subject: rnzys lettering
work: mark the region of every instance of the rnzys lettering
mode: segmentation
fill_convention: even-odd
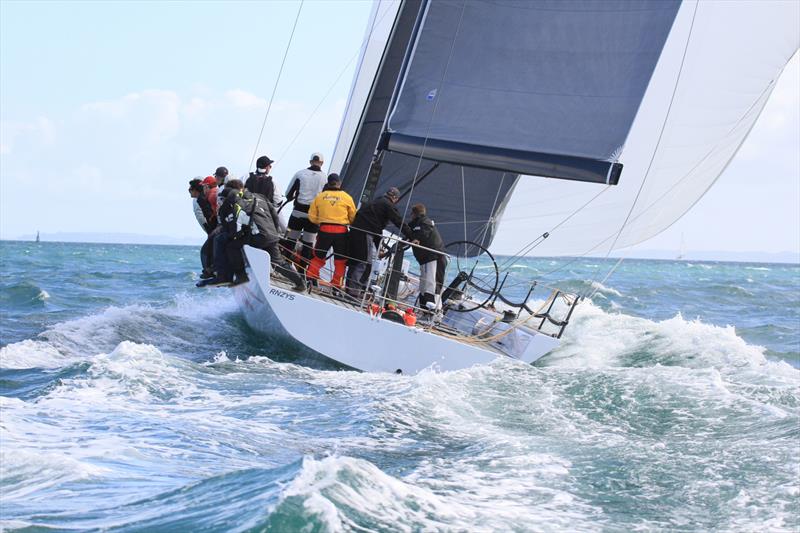
[[[292,301],[295,299],[295,295],[282,291],[278,289],[272,288],[269,293],[285,299]]]

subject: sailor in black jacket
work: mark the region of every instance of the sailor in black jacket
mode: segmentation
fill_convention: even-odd
[[[413,246],[413,255],[420,264],[419,297],[419,306],[423,308],[432,309],[439,306],[438,297],[441,293],[448,260],[442,239],[435,226],[434,221],[427,217],[425,205],[420,203],[412,206],[412,219],[410,223],[412,243],[420,246]]]
[[[228,246],[229,259],[235,276],[234,285],[248,281],[245,271],[242,248],[245,244],[265,251],[269,254],[272,268],[290,280],[295,286],[295,290],[302,291],[306,290],[306,284],[301,275],[297,273],[280,252],[278,243],[282,235],[279,229],[280,225],[280,220],[276,209],[272,202],[264,200],[258,195],[245,190],[236,195],[238,230],[236,236]]]
[[[373,260],[377,257],[377,249],[382,237],[382,232],[390,222],[396,226],[406,238],[411,239],[411,229],[407,224],[403,223],[403,219],[395,206],[400,199],[400,192],[397,188],[393,187],[388,190],[384,196],[373,201],[362,205],[359,209],[353,222],[350,227],[349,250],[349,260],[346,285],[349,293],[358,297],[368,281]]]
[[[273,268],[295,284],[295,289],[301,291],[306,289],[305,281],[288,263],[279,251],[278,242],[280,238],[278,213],[273,204],[246,190],[240,180],[230,180],[226,185],[227,193],[219,212],[222,226],[221,235],[225,236],[224,246],[227,269],[223,269],[224,277],[219,274],[206,285],[237,284],[249,281],[245,273],[245,267],[242,249],[245,244],[264,250],[269,254]]]

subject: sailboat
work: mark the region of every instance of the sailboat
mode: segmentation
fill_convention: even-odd
[[[671,0],[529,0],[387,0],[374,3],[330,169],[343,177],[343,188],[363,205],[396,186],[402,193],[399,211],[407,215],[411,204],[424,203],[442,235],[450,259],[444,291],[436,308],[421,308],[417,299],[418,279],[402,249],[413,245],[386,231],[382,237],[387,257],[373,264],[370,288],[358,299],[324,285],[307,293],[292,292],[290,283],[271,270],[267,254],[245,246],[249,282],[232,288],[248,324],[257,331],[290,339],[319,354],[356,370],[413,374],[427,368],[454,370],[503,358],[530,364],[556,348],[582,295],[549,288],[541,295],[536,280],[529,280],[527,294],[520,302],[508,296],[506,282],[515,260],[536,249],[537,254],[603,254],[644,241],[673,224],[708,190],[736,153],[761,112],[784,66],[798,49],[800,2],[747,2],[725,3]],[[489,251],[509,201],[523,190],[547,207],[519,231],[520,252],[500,262]],[[405,313],[420,319],[404,320]]]
[[[40,235],[39,231],[37,231],[36,238],[35,237],[35,242],[40,242]]]

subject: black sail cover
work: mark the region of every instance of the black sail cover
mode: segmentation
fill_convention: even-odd
[[[678,0],[429,0],[422,5],[405,67],[392,73],[402,76],[382,139],[357,137],[356,142],[376,143],[385,151],[379,180],[367,187],[368,197],[396,186],[406,193],[416,172],[417,181],[409,203],[425,203],[446,242],[467,238],[488,247],[492,240],[496,223],[520,174],[611,184],[618,181],[622,167],[617,161],[680,5]],[[346,188],[358,198],[364,190],[368,165],[363,153],[357,174],[347,173]],[[394,43],[396,56],[400,44]]]

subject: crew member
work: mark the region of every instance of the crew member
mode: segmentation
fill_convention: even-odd
[[[441,236],[435,226],[434,221],[427,217],[426,205],[419,203],[412,206],[412,219],[410,223],[412,244],[419,245],[413,247],[413,254],[420,265],[419,294],[419,307],[431,310],[438,306],[437,296],[441,294],[448,259]]]
[[[306,285],[302,277],[281,254],[278,245],[281,235],[278,230],[279,220],[277,211],[271,202],[266,201],[244,189],[240,180],[232,180],[232,186],[236,189],[234,193],[229,195],[225,205],[232,204],[231,215],[225,222],[231,224],[230,231],[236,230],[226,246],[226,251],[234,278],[232,286],[249,281],[246,274],[242,248],[245,244],[266,251],[270,256],[271,265],[276,271],[290,280],[297,291],[305,291]]]
[[[213,176],[209,176],[202,180],[202,184],[204,189],[204,195],[212,211],[212,218],[217,219],[219,205],[220,205],[218,194],[221,186],[218,186],[218,180]],[[216,228],[218,220],[213,224]]]
[[[313,248],[319,227],[308,219],[308,212],[311,204],[314,199],[322,190],[326,183],[326,177],[321,168],[325,160],[321,153],[313,153],[309,159],[310,166],[295,173],[286,192],[286,202],[293,201],[293,210],[289,219],[286,237],[282,244],[288,257],[293,258],[295,249],[298,239],[302,242],[301,255],[303,259],[301,265],[306,269],[313,256]]]
[[[400,199],[400,191],[393,186],[381,197],[360,207],[350,228],[349,249],[349,266],[347,274],[347,287],[348,293],[359,298],[369,279],[373,261],[376,257],[379,244],[384,230],[390,222],[394,224],[406,238],[411,239],[411,229],[403,220],[396,207]]]
[[[226,182],[224,188],[217,196],[219,207],[217,217],[219,226],[212,232],[213,240],[213,259],[215,278],[201,280],[197,285],[198,287],[227,285],[232,281],[233,277],[226,250],[227,245],[237,231],[235,220],[236,215],[235,198],[230,197],[236,195],[241,188],[241,181],[233,179]]]
[[[276,209],[280,208],[285,199],[276,186],[274,178],[270,174],[274,161],[266,156],[262,156],[257,159],[256,166],[256,171],[249,174],[245,183],[245,188],[252,193],[258,195],[263,199],[269,201],[274,205]]]
[[[227,180],[228,175],[229,173],[227,168],[223,166],[219,166],[215,171],[213,178],[214,177],[217,186],[221,188]]]
[[[326,254],[332,246],[334,253],[334,272],[330,283],[335,287],[342,288],[347,261],[347,225],[352,223],[356,215],[356,210],[352,197],[346,192],[341,190],[341,181],[338,174],[330,174],[322,191],[315,197],[310,206],[308,214],[310,222],[319,225],[319,232],[317,236],[313,259],[307,271],[307,279],[318,280],[320,269],[325,263]]]
[[[207,235],[207,239],[201,248],[201,262],[203,270],[200,276],[203,279],[208,279],[213,277],[213,251],[212,242],[209,236],[214,227],[216,227],[216,218],[205,194],[205,188],[202,183],[202,178],[198,177],[189,181],[189,193],[193,200],[193,209],[196,219]]]

